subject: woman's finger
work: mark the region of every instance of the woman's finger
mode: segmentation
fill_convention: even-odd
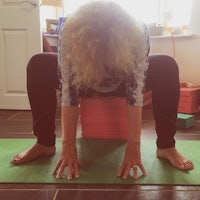
[[[52,174],[56,174],[56,173],[60,166],[62,162],[63,161],[59,160],[56,165],[52,171]]]
[[[134,179],[138,179],[138,168],[135,164],[132,168],[133,168],[133,177]]]
[[[123,173],[123,174],[122,178],[125,179],[127,179],[128,176],[131,168],[131,165],[129,164],[127,164]]]
[[[126,165],[123,163],[118,171],[117,176],[120,177],[122,176],[124,170]]]
[[[59,179],[60,178],[61,178],[64,171],[67,165],[67,163],[63,162],[61,163],[57,176],[55,177]]]
[[[140,163],[139,167],[142,172],[142,175],[145,176],[147,175],[145,174],[147,174],[145,169],[143,165],[141,164]]]
[[[73,170],[72,163],[68,163],[68,172],[67,179],[70,180],[71,180],[73,176],[72,172],[73,174]]]
[[[79,167],[78,163],[75,163],[74,166],[74,174],[77,179],[79,176]]]

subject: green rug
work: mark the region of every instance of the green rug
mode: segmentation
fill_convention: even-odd
[[[37,160],[25,165],[17,166],[12,165],[10,161],[15,154],[24,150],[34,144],[35,140],[33,139],[0,139],[0,183],[61,183],[72,184],[76,183],[81,184],[149,184],[153,184],[188,185],[200,185],[200,141],[177,141],[177,149],[187,157],[193,160],[195,167],[192,171],[186,172],[181,171],[174,168],[166,161],[158,159],[155,154],[156,148],[155,141],[146,140],[142,142],[142,147],[141,145],[143,163],[147,171],[147,176],[141,177],[137,180],[133,180],[130,176],[127,181],[115,176],[121,163],[122,162],[124,150],[126,145],[124,141],[116,140],[85,139],[78,139],[77,142],[78,154],[81,167],[80,172],[80,178],[68,181],[63,175],[63,178],[58,180],[51,173],[52,169],[53,169],[58,158],[61,145],[61,140],[57,138],[57,152],[55,156]],[[67,173],[65,170],[65,177]]]

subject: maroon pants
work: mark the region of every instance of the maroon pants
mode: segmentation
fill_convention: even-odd
[[[157,144],[158,148],[167,148],[176,146],[174,137],[176,132],[177,116],[177,109],[180,95],[179,78],[179,73],[177,64],[174,59],[167,55],[155,54],[153,55],[149,55],[149,67],[147,72],[146,89],[147,91],[152,90],[152,102],[155,121],[155,127],[157,135]],[[60,82],[58,77],[57,68],[57,53],[41,53],[32,57],[27,66],[27,87],[29,99],[32,111],[33,121],[33,130],[38,139],[38,143],[48,146],[55,144],[55,117],[57,106],[56,89],[59,89]],[[121,96],[125,95],[123,87],[121,85],[117,90],[106,95]],[[92,95],[92,92],[89,93],[84,95]]]

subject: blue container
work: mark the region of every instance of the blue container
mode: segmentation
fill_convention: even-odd
[[[194,117],[193,115],[192,115],[180,113],[178,113],[177,118],[177,128],[189,128],[193,126],[194,126],[194,120],[195,122]]]

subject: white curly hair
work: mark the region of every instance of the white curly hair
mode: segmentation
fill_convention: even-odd
[[[66,54],[67,63],[70,64],[73,75],[73,83],[77,88],[86,87],[93,85],[99,85],[102,81],[108,68],[112,70],[118,70],[119,72],[130,73],[134,73],[136,65],[136,60],[135,49],[144,43],[139,41],[144,40],[144,31],[140,23],[132,17],[119,5],[113,2],[103,1],[93,1],[82,6],[68,18],[63,26],[62,36],[61,40],[67,47],[67,56]]]

